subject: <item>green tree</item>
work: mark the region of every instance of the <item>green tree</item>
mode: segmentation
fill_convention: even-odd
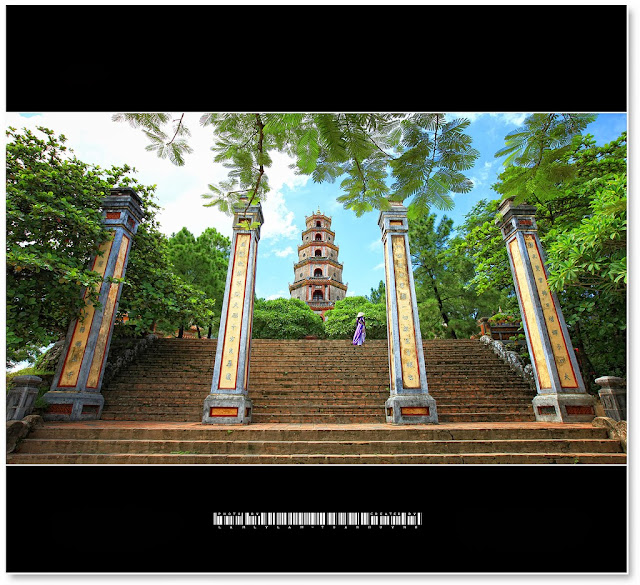
[[[367,300],[373,304],[386,304],[386,289],[384,281],[381,280],[377,288],[376,289],[372,288],[370,294],[365,297]]]
[[[176,274],[180,276],[184,282],[202,291],[207,297],[215,302],[213,321],[201,323],[209,326],[208,337],[211,337],[212,331],[219,323],[224,293],[230,250],[230,239],[216,232],[215,228],[207,228],[197,238],[185,227],[177,233],[172,235],[168,242],[169,258]]]
[[[300,339],[306,336],[313,336],[324,337],[324,330],[322,318],[313,312],[305,302],[298,299],[291,299],[280,298],[271,300],[259,299],[255,300],[252,334],[252,338],[263,339]]]
[[[547,251],[550,287],[558,294],[573,342],[576,347],[586,384],[594,388],[593,380],[596,376],[609,374],[625,376],[626,366],[626,133],[603,147],[597,147],[592,136],[576,134],[590,118],[585,115],[577,126],[565,130],[561,141],[554,134],[554,125],[543,123],[559,119],[557,115],[539,115],[525,122],[530,132],[520,140],[521,157],[506,159],[509,165],[494,188],[505,197],[514,197],[516,202],[523,201],[536,204],[539,233],[544,247]],[[505,148],[498,155],[509,154]]]
[[[501,297],[500,292],[492,288],[486,289],[481,293],[468,285],[474,273],[474,263],[461,249],[461,237],[453,238],[453,221],[445,216],[436,224],[436,215],[430,214],[409,223],[409,234],[414,275],[421,327],[423,337],[449,337],[454,338],[467,337],[478,332],[477,320],[481,316],[489,316],[497,310]]]
[[[131,169],[127,166],[102,169],[78,160],[65,145],[66,138],[62,135],[56,137],[52,130],[40,127],[37,133],[24,129],[20,134],[14,127],[7,130],[6,165],[6,245],[7,361],[11,363],[34,358],[42,348],[65,334],[70,321],[79,316],[84,304],[81,294],[82,287],[92,291],[101,281],[100,276],[88,268],[88,261],[108,235],[102,224],[101,201],[110,188],[120,183]],[[97,303],[97,294],[90,292],[89,302]]]
[[[276,151],[286,153],[295,159],[298,172],[311,175],[315,182],[334,181],[339,177],[344,177],[340,184],[343,193],[337,199],[359,216],[374,209],[389,209],[389,200],[410,201],[409,213],[413,218],[431,207],[451,208],[453,203],[450,193],[466,193],[472,189],[472,182],[462,173],[472,167],[478,155],[465,131],[470,122],[466,119],[449,119],[443,113],[401,114],[345,114],[341,113],[305,114],[248,113],[244,114],[204,114],[200,123],[213,129],[215,160],[229,168],[228,180],[218,184],[211,184],[205,198],[225,212],[229,212],[242,195],[247,197],[247,205],[262,199],[269,190],[267,171],[272,161],[270,153]],[[149,148],[157,151],[159,156],[168,157],[176,164],[185,164],[181,154],[188,152],[188,144],[178,138],[187,135],[182,118],[173,121],[168,114],[129,114],[115,114],[114,120],[129,123],[144,130],[151,141]],[[162,129],[171,122],[174,126],[169,133]]]
[[[139,336],[155,330],[166,333],[173,333],[183,326],[189,326],[196,323],[208,323],[214,318],[215,302],[200,289],[184,281],[175,271],[170,259],[168,238],[157,229],[153,215],[147,215],[145,221],[139,227],[136,236],[133,240],[125,283],[119,305],[118,313],[119,319],[115,334],[127,336]]]
[[[467,257],[473,266],[473,271],[465,285],[466,290],[474,291],[477,296],[493,291],[501,295],[497,304],[507,311],[519,311],[506,247],[500,231],[495,222],[499,200],[491,200],[481,199],[465,217],[464,221],[457,229],[457,236],[452,243],[456,250],[456,255]],[[491,316],[485,314],[481,316]]]
[[[373,304],[365,296],[352,296],[336,302],[333,310],[327,312],[325,318],[325,330],[328,337],[332,339],[339,339],[352,338],[355,331],[357,314],[363,311],[365,318],[367,339],[387,339],[386,303]]]

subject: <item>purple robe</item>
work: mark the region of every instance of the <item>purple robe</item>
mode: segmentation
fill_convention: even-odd
[[[364,317],[357,317],[357,325],[355,333],[353,339],[353,345],[361,345],[364,343],[366,335],[365,322]]]

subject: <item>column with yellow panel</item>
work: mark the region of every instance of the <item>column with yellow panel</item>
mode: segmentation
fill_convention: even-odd
[[[44,416],[45,420],[94,420],[100,418],[104,402],[101,392],[101,385],[122,285],[108,281],[108,277],[124,278],[132,241],[142,217],[141,201],[134,189],[110,189],[110,193],[103,201],[103,223],[110,232],[110,238],[101,245],[99,252],[91,262],[92,270],[99,273],[103,278],[98,297],[100,308],[96,309],[91,303],[87,303],[80,318],[70,324],[62,354],[50,391],[43,396],[49,406]],[[86,289],[83,298],[88,298],[90,292]]]
[[[421,334],[409,246],[407,215],[407,209],[400,203],[392,202],[391,210],[380,212],[379,221],[384,246],[390,382],[390,396],[385,405],[387,423],[396,424],[438,423],[436,400],[429,394],[428,389]]]
[[[538,395],[532,400],[536,420],[550,422],[578,422],[591,420],[595,417],[594,398],[586,392],[564,318],[556,294],[549,289],[545,261],[545,255],[538,236],[535,215],[536,207],[529,205],[513,205],[512,199],[506,199],[499,208],[496,223],[500,228],[506,244],[533,369]]]
[[[251,423],[252,403],[248,396],[249,366],[255,287],[256,261],[260,230],[263,220],[261,205],[249,205],[246,198],[234,207],[233,235],[216,352],[211,390],[204,402],[202,422],[206,424],[247,424]]]

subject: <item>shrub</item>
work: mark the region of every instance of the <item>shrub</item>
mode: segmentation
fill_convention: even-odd
[[[252,337],[259,339],[300,339],[310,335],[324,338],[324,330],[322,318],[313,312],[306,303],[298,299],[291,299],[279,298],[272,300],[257,299],[255,303],[253,321]]]
[[[332,339],[340,339],[351,338],[355,331],[357,314],[362,311],[365,315],[366,333],[368,339],[387,339],[386,305],[384,303],[376,304],[372,303],[362,296],[348,297],[341,301],[336,302],[334,309],[326,313],[325,330],[328,337]]]

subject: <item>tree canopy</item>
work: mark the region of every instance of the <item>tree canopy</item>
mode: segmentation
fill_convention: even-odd
[[[297,172],[311,176],[315,182],[333,182],[341,176],[339,201],[358,216],[374,209],[388,209],[389,200],[409,202],[409,215],[413,218],[433,206],[439,209],[450,209],[453,203],[450,193],[468,193],[474,185],[463,173],[472,167],[479,153],[471,146],[471,137],[464,133],[470,122],[466,119],[451,119],[443,113],[395,114],[371,113],[324,113],[318,114],[290,113],[207,113],[199,121],[213,130],[215,159],[229,169],[227,181],[210,185],[204,199],[228,213],[241,195],[247,196],[249,204],[261,200],[269,190],[267,171],[272,162],[271,153],[275,151],[286,153],[294,159]],[[181,166],[190,149],[184,137],[189,135],[182,118],[174,120],[167,113],[147,114],[124,113],[115,115],[113,119],[142,129],[151,141],[147,148]]]
[[[102,224],[101,201],[111,187],[119,183],[131,169],[127,166],[104,169],[79,161],[67,147],[64,135],[56,136],[52,130],[40,127],[37,133],[30,130],[19,133],[14,127],[7,130],[6,165],[6,237],[7,361],[16,362],[35,357],[41,347],[48,345],[65,333],[71,319],[79,315],[85,304],[79,292],[83,287],[90,291],[88,302],[98,303],[94,287],[102,282],[100,276],[88,268],[88,262],[108,235]]]
[[[144,217],[133,240],[118,310],[118,323],[115,334],[140,335],[150,332],[156,323],[170,329],[186,322],[209,323],[214,315],[215,301],[200,289],[184,281],[176,272],[170,259],[167,238],[158,230],[154,197],[155,187],[142,185],[130,174],[136,171],[127,166],[105,169],[80,161],[66,145],[66,138],[40,126],[37,132],[9,128],[6,157],[7,181],[7,253],[6,257],[7,333],[7,362],[11,364],[25,360],[32,361],[43,348],[65,335],[70,322],[79,316],[85,305],[82,294],[83,289],[89,291],[88,301],[99,307],[96,291],[102,280],[99,274],[91,271],[89,261],[109,235],[102,223],[102,200],[113,186],[134,188],[142,200]]]
[[[324,331],[322,319],[319,315],[315,314],[305,302],[298,299],[291,299],[279,298],[271,300],[258,299],[255,303],[253,321],[252,337],[259,339],[301,339],[307,336],[313,336],[324,337]]]
[[[330,339],[339,339],[352,338],[355,331],[357,314],[363,311],[365,318],[367,339],[387,339],[387,315],[385,302],[373,304],[365,296],[351,296],[335,303],[334,309],[325,313],[325,332]]]

